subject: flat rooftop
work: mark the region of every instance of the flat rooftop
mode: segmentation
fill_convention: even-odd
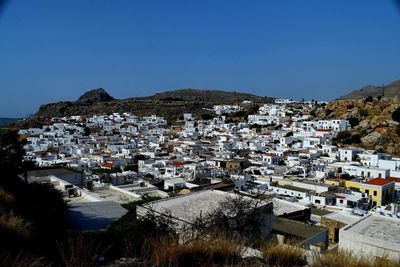
[[[69,221],[72,229],[76,230],[85,231],[93,231],[105,229],[109,227],[112,223],[116,221],[128,212],[128,211],[116,203],[112,201],[102,201],[98,202],[82,202],[72,203],[69,205],[68,216]]]
[[[180,219],[187,222],[190,222],[202,215],[205,215],[212,212],[220,206],[220,203],[232,197],[234,198],[239,196],[234,194],[220,191],[216,190],[205,190],[182,196],[178,197],[170,198],[163,200],[155,201],[148,204],[142,205],[142,207],[147,208],[159,213],[164,214],[170,214],[172,217]],[[269,202],[265,202],[266,205]]]
[[[372,214],[362,219],[356,223],[346,228],[345,227],[345,231],[354,233],[371,238],[373,240],[378,240],[382,242],[389,243],[393,244],[397,246],[400,245],[400,219],[382,215]]]
[[[295,203],[294,203],[276,198],[273,198],[272,203],[273,201],[273,212],[275,216],[279,216],[281,215],[288,214],[303,210],[310,209],[309,207]]]
[[[50,168],[48,169],[43,169],[28,171],[28,177],[32,177],[32,176],[36,177],[53,176],[57,177],[71,184],[78,186],[82,185],[83,180],[84,176],[82,173],[73,171],[65,168]]]
[[[326,230],[326,228],[322,227],[315,226],[304,223],[289,219],[280,217],[275,217],[274,215],[273,220],[273,231],[283,233],[302,238],[307,239],[321,232]]]
[[[326,215],[331,213],[330,211],[326,210],[319,209],[314,207],[311,207],[311,214],[314,215],[321,216]]]
[[[313,190],[306,189],[290,185],[278,185],[280,186],[276,186],[278,187],[289,190],[296,191],[300,192],[307,193],[313,192]]]
[[[95,193],[92,195],[96,195],[97,197],[106,201],[112,201],[118,203],[125,203],[137,200],[138,199],[128,194],[124,194],[123,192],[119,191],[110,188],[104,187],[100,187],[102,188],[95,188],[95,190],[91,193]]]
[[[325,218],[339,222],[341,222],[347,225],[350,225],[355,223],[363,218],[364,217],[353,214],[350,214],[342,211],[338,211],[338,212],[329,213],[329,214],[323,216],[323,218]]]

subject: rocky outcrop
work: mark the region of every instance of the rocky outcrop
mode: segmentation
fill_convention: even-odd
[[[351,121],[358,121],[350,132],[353,134],[361,137],[361,144],[356,144],[368,149],[373,149],[391,154],[398,155],[400,154],[400,136],[399,138],[400,129],[399,123],[392,119],[392,114],[396,109],[400,107],[400,100],[397,98],[392,98],[387,97],[379,99],[374,97],[372,101],[367,101],[364,99],[355,99],[337,100],[320,109],[316,112],[319,119],[348,119]]]
[[[81,104],[92,104],[98,102],[103,102],[116,100],[114,98],[107,93],[104,89],[100,88],[97,89],[91,90],[83,94],[76,102],[76,103]]]
[[[381,145],[382,139],[382,134],[381,134],[377,132],[371,132],[371,133],[361,138],[361,141],[364,146],[370,148],[372,148],[378,145]]]

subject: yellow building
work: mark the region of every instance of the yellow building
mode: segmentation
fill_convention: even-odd
[[[392,203],[394,197],[395,191],[395,182],[389,179],[380,178],[376,178],[363,183],[360,183],[360,186],[361,192],[365,192],[367,194],[371,197],[373,206],[377,206],[386,205]]]
[[[361,192],[368,194],[372,201],[372,206],[377,206],[386,205],[392,202],[394,197],[395,191],[395,182],[390,179],[380,178],[376,178],[362,183],[354,181],[346,181],[345,186],[348,188],[357,188]]]

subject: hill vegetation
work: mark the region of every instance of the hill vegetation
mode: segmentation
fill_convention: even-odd
[[[160,93],[146,97],[131,98],[119,100],[114,99],[103,89],[98,89],[87,92],[76,101],[72,102],[68,101],[61,102],[42,105],[32,120],[39,120],[48,117],[79,115],[110,114],[114,112],[130,112],[140,116],[147,116],[152,114],[165,117],[169,122],[173,122],[180,118],[184,112],[191,112],[196,118],[200,118],[205,115],[216,115],[213,111],[208,110],[214,105],[219,104],[235,104],[247,100],[257,103],[269,103],[274,99],[267,97],[261,97],[250,94],[212,90],[185,89]]]

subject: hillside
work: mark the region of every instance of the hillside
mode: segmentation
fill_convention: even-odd
[[[338,100],[330,103],[325,107],[320,109],[317,113],[317,117],[320,119],[349,119],[351,123],[354,127],[349,133],[354,137],[353,140],[359,140],[352,144],[354,145],[361,146],[368,149],[372,149],[383,152],[395,155],[400,155],[400,148],[399,123],[392,119],[392,114],[396,109],[400,107],[400,100],[397,98],[392,98],[386,97],[381,99],[375,98],[371,101],[366,101],[363,99],[350,99]]]
[[[239,103],[245,100],[249,100],[255,103],[266,103],[271,102],[274,98],[262,97],[250,94],[213,90],[185,89],[160,93],[150,96],[117,100],[112,97],[103,89],[96,89],[86,93],[76,101],[66,101],[42,105],[34,117],[37,119],[48,117],[66,116],[73,115],[80,115],[109,114],[115,112],[131,112],[139,116],[149,115],[153,114],[165,117],[168,121],[172,122],[181,117],[184,112],[192,112],[194,116],[199,117],[203,114],[211,114],[213,113],[203,108],[210,108],[216,104],[232,104]]]
[[[383,92],[385,97],[400,97],[400,80],[398,80],[393,82],[388,85],[382,86],[366,86],[360,89],[355,90],[345,95],[340,97],[340,99],[363,99],[369,96],[378,97],[378,96],[382,96]]]
[[[265,98],[257,96],[252,94],[236,92],[230,92],[218,90],[179,89],[181,90],[170,91],[159,93],[149,97],[145,97],[148,99],[161,100],[171,99],[187,101],[201,101],[213,103],[234,103],[241,102],[245,100],[249,100],[255,102],[264,102]]]

